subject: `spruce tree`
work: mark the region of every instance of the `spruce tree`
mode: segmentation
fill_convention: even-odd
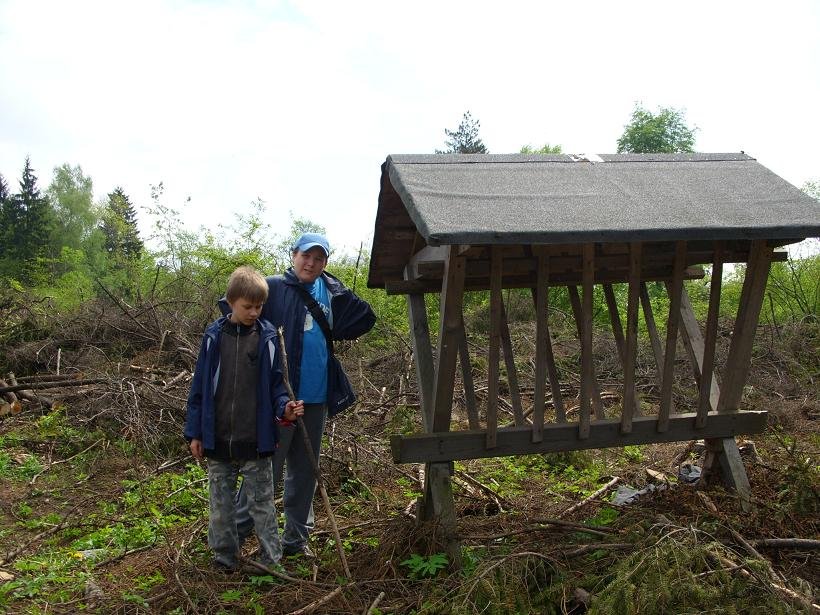
[[[143,244],[139,236],[136,218],[136,212],[129,198],[121,187],[117,187],[108,197],[102,230],[105,237],[105,249],[110,256],[118,257],[128,261],[134,261],[140,258],[143,248]]]
[[[39,281],[39,276],[46,270],[44,259],[47,253],[53,220],[53,213],[49,201],[42,196],[37,185],[37,178],[31,165],[30,158],[26,157],[24,170],[20,182],[20,192],[12,197],[12,230],[17,259],[22,267],[24,280],[30,283]]]
[[[8,236],[10,228],[7,222],[10,197],[8,185],[1,173],[0,176],[0,261],[5,261],[11,244],[8,240]]]
[[[436,154],[447,154],[451,153],[468,154],[485,154],[489,152],[478,134],[480,126],[480,122],[472,118],[470,111],[466,111],[456,131],[445,129],[445,133],[448,138],[445,143],[448,149],[444,150],[436,150]]]

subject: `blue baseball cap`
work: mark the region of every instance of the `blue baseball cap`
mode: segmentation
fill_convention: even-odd
[[[321,247],[327,257],[329,257],[330,248],[328,240],[324,235],[316,233],[304,233],[294,242],[293,250],[305,252],[316,246]]]

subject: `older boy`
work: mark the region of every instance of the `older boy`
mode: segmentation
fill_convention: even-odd
[[[239,267],[229,277],[226,299],[231,312],[209,325],[205,331],[188,400],[185,433],[192,454],[198,461],[207,458],[210,507],[208,542],[214,553],[214,565],[222,571],[231,572],[238,568],[239,541],[236,530],[234,501],[238,476],[242,476],[251,515],[260,546],[260,563],[271,567],[281,559],[282,551],[278,533],[270,459],[276,448],[277,436],[276,419],[294,420],[303,413],[303,402],[289,401],[283,382],[276,351],[277,334],[272,325],[259,317],[268,294],[267,281],[251,267]]]
[[[351,405],[355,398],[347,378],[332,351],[332,340],[355,339],[369,331],[375,325],[376,317],[370,306],[325,270],[330,253],[329,240],[321,233],[304,233],[296,239],[291,251],[292,267],[282,275],[267,277],[269,292],[262,314],[276,325],[284,327],[284,337],[290,364],[291,383],[299,399],[305,402],[303,421],[317,463],[320,455],[321,441],[327,417],[334,416]],[[282,539],[283,552],[287,556],[301,554],[312,556],[308,543],[309,535],[314,526],[313,499],[317,483],[302,437],[294,435],[295,425],[281,424],[281,441],[274,458],[274,475],[278,485],[285,467],[284,498],[285,526]],[[255,523],[247,512],[246,491],[243,487],[238,500],[237,520],[240,539],[250,532]],[[226,306],[223,300],[220,304],[225,313]]]

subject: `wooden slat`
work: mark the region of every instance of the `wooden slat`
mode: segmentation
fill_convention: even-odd
[[[387,295],[418,293],[439,293],[441,288],[441,277],[434,279],[404,280],[397,280],[387,279],[373,287],[384,287]],[[514,288],[535,288],[536,283],[534,275],[530,274],[503,276],[503,287],[507,289]],[[577,285],[582,281],[577,273],[570,275],[553,272],[550,277],[551,286]],[[670,270],[645,267],[641,276],[644,281],[667,281],[670,276]],[[490,286],[489,276],[469,278],[465,279],[465,291],[477,291],[488,290]],[[595,271],[594,283],[609,283],[628,282],[627,276],[621,275],[613,275],[610,271]],[[705,274],[701,267],[689,267],[685,269],[684,279],[702,279]]]
[[[496,448],[488,450],[485,445],[486,434],[483,430],[427,434],[395,435],[391,437],[391,449],[395,463],[414,463],[428,461],[446,461],[516,455],[520,455],[644,444],[694,440],[700,438],[725,438],[743,434],[760,433],[766,429],[767,415],[766,411],[743,411],[736,413],[717,413],[710,416],[706,426],[702,430],[694,427],[695,413],[678,414],[670,417],[669,428],[666,432],[657,433],[655,417],[634,417],[632,432],[622,435],[620,419],[606,419],[592,423],[588,437],[580,438],[575,423],[555,424],[545,424],[543,432],[543,441],[536,443],[531,442],[532,428],[511,426],[498,431]]]
[[[594,388],[592,383],[596,380],[594,368],[592,345],[593,333],[593,316],[592,311],[593,303],[594,273],[595,263],[593,243],[588,243],[583,245],[582,289],[581,350],[581,398],[579,422],[579,439],[589,437],[591,408],[591,402]]]
[[[576,286],[567,286],[568,292],[580,340],[582,335],[582,314],[581,299]],[[593,394],[592,401],[595,411],[596,419],[601,419],[605,418],[603,404],[601,397],[600,388],[596,378],[593,378]],[[594,373],[594,363],[593,365],[593,375]]]
[[[626,346],[622,324],[620,319],[620,315],[614,290],[611,284],[604,284],[603,288],[612,330],[622,368],[625,370],[626,360]],[[637,397],[633,388],[631,396],[629,417],[641,415],[639,404],[636,404]],[[638,261],[636,275],[639,275],[640,260]],[[624,409],[626,402],[626,395],[624,391]]]
[[[754,240],[752,244],[752,248],[741,295],[741,303],[739,307],[727,360],[723,385],[719,405],[719,412],[731,412],[737,410],[741,399],[751,357],[753,341],[764,296],[770,266],[772,249],[766,246],[765,240]]]
[[[468,420],[470,429],[479,429],[480,425],[478,411],[474,382],[472,375],[472,368],[469,356],[469,351],[464,323],[462,318],[459,337],[459,354]]]
[[[618,352],[622,363],[624,359],[625,342],[623,330],[616,298],[612,284],[604,284],[603,288],[612,330]]]
[[[456,254],[457,246],[450,246],[446,267],[446,274],[442,288],[440,328],[438,344],[437,362],[435,374],[433,432],[449,431],[452,412],[453,388],[458,350],[458,341],[462,318],[463,294],[465,271],[465,259]]]
[[[656,366],[656,382],[660,390],[661,386],[664,361],[664,354],[654,317],[653,310],[646,283],[641,281],[640,296],[644,317],[648,332]],[[674,413],[674,402],[672,402],[671,413]]]
[[[682,325],[681,336],[692,366],[695,380],[699,386],[702,381],[702,377],[705,354],[705,342],[687,292],[684,288],[681,297],[680,315]],[[707,403],[713,411],[717,409],[720,393],[718,383],[710,377],[708,387]]]
[[[502,300],[501,305],[501,341],[510,393],[511,403],[513,410],[514,420],[516,425],[524,425],[524,416],[517,373],[517,368],[514,361],[510,332],[505,308]]]
[[[433,422],[435,366],[433,360],[428,321],[424,298],[421,294],[407,295],[408,315],[411,331],[411,340],[419,387],[423,424],[426,431],[431,431]]]
[[[490,333],[488,357],[488,392],[486,416],[487,427],[485,442],[486,449],[495,447],[498,422],[499,359],[500,355],[502,307],[501,283],[502,261],[501,251],[493,245],[491,259],[492,263],[491,272],[490,301]]]
[[[664,366],[661,384],[660,406],[658,420],[658,431],[662,432],[668,429],[669,420],[672,404],[672,398],[674,375],[674,365],[677,341],[683,278],[683,270],[685,266],[686,248],[686,241],[677,241],[675,261],[671,286],[669,314],[667,324],[666,346],[664,357]]]
[[[535,376],[533,406],[532,442],[538,442],[542,441],[542,435],[544,422],[545,392],[547,373],[547,354],[550,343],[547,325],[549,265],[549,261],[544,249],[539,246],[534,247],[537,257],[537,279],[534,291],[535,299],[536,341]]]
[[[714,390],[717,386],[714,376],[714,362],[720,306],[720,299],[722,284],[723,260],[722,261],[723,246],[722,242],[715,242],[714,258],[710,286],[710,294],[704,345],[703,361],[699,386],[699,396],[696,423],[696,427],[704,427],[710,407],[716,410],[719,403],[720,392],[718,388],[717,395],[717,400],[714,400]]]
[[[566,412],[563,401],[561,392],[559,375],[554,356],[549,328],[548,315],[548,290],[545,295],[545,306],[543,316],[538,317],[537,326],[540,325],[543,329],[542,333],[546,342],[544,347],[546,363],[546,368],[549,379],[553,405],[556,416],[556,421],[562,423],[566,422]],[[535,287],[532,290],[534,304],[537,306],[538,302]],[[597,388],[596,389],[596,395],[599,395]],[[580,298],[578,302],[580,307]]]
[[[628,288],[627,311],[627,329],[623,355],[624,385],[624,399],[621,424],[621,433],[631,433],[633,416],[640,416],[640,399],[635,388],[635,367],[637,352],[638,320],[638,309],[641,284],[640,276],[642,244],[634,241],[630,246],[630,260],[631,264]]]

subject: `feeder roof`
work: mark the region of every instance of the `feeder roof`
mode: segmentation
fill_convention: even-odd
[[[456,244],[480,245],[571,244],[595,242],[770,239],[782,244],[820,235],[820,202],[813,199],[744,153],[688,154],[528,155],[391,155],[382,166],[381,187],[371,258],[369,286],[380,287],[388,280],[402,279],[404,264],[423,247]]]

